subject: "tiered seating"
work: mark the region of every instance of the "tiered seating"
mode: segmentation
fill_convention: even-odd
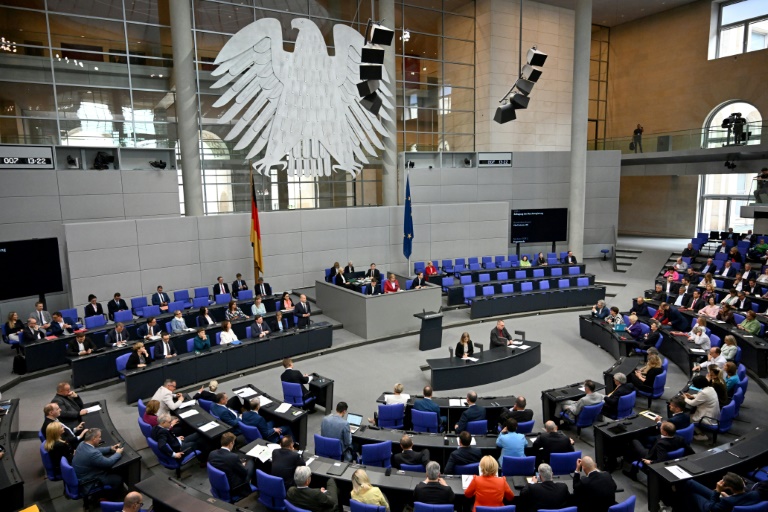
[[[440,263],[439,268],[444,272],[448,274],[457,273],[468,270],[494,269],[515,268],[520,266],[520,259],[516,254],[511,254],[507,256],[503,255],[474,257],[450,259],[432,260],[436,267],[438,262]],[[556,265],[565,264],[568,252],[563,252],[557,253],[553,252],[546,253],[548,265]],[[414,263],[414,274],[424,270],[426,266],[426,261],[418,261]],[[537,255],[525,254],[521,256],[527,256],[529,261],[533,261],[533,258]]]

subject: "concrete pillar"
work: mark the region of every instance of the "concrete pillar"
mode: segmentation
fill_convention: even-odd
[[[202,191],[201,166],[199,144],[198,111],[194,62],[194,48],[192,36],[191,5],[190,0],[171,0],[170,6],[174,68],[175,98],[183,184],[183,188],[186,216],[202,216],[204,213]]]
[[[591,41],[592,0],[576,0],[573,75],[571,146],[571,161],[568,240],[568,249],[574,252],[577,258],[584,258],[585,195],[586,184],[587,134],[589,91],[590,51]]]
[[[396,111],[395,107],[396,89],[396,74],[395,41],[393,40],[392,46],[386,48],[384,66],[391,82],[387,85],[382,80],[381,87],[387,87],[393,96],[391,101],[393,108],[387,112],[394,122],[386,121],[382,119],[383,125],[387,132],[383,139],[385,149],[382,155],[383,170],[382,175],[382,186],[383,206],[397,206],[399,194],[398,189],[397,144]],[[383,20],[383,25],[391,29],[395,30],[395,13],[394,0],[379,0],[379,7],[378,20]]]

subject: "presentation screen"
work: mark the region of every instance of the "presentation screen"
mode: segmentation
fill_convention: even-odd
[[[534,243],[566,241],[567,234],[568,208],[553,208],[549,209],[511,210],[511,226],[510,243]]]
[[[0,300],[5,300],[63,291],[58,242],[57,238],[40,239],[0,242],[0,266],[3,270],[3,283],[0,287]]]

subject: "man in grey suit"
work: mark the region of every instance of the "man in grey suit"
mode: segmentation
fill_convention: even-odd
[[[595,392],[595,383],[591,380],[585,380],[584,385],[586,395],[577,401],[568,400],[558,403],[555,412],[556,417],[555,421],[559,426],[560,420],[560,413],[564,411],[569,419],[573,420],[574,422],[584,407],[590,405],[594,405],[603,401],[604,397],[602,394]]]
[[[51,314],[47,311],[44,310],[44,306],[42,302],[39,301],[35,303],[35,310],[29,314],[27,318],[35,318],[39,326],[46,330],[50,327],[52,320]]]
[[[122,456],[123,448],[119,445],[108,447],[97,447],[101,442],[101,428],[90,428],[84,436],[75,453],[72,464],[79,481],[87,492],[99,482],[104,486],[108,486],[122,495],[122,480],[121,476],[107,472]]]
[[[294,476],[295,486],[290,488],[287,492],[287,498],[289,502],[299,508],[313,512],[333,512],[339,510],[338,499],[338,493],[336,483],[334,479],[330,478],[327,483],[327,488],[310,488],[309,486],[311,479],[311,469],[307,466],[300,466],[295,469]]]
[[[321,436],[334,439],[338,439],[342,442],[343,456],[345,461],[350,461],[354,460],[355,453],[352,444],[352,438],[349,424],[346,418],[348,406],[346,402],[340,401],[336,407],[336,414],[327,415],[323,419],[321,425]],[[296,483],[300,482],[297,478]]]

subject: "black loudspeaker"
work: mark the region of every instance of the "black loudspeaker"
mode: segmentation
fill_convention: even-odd
[[[382,100],[380,96],[375,92],[365,97],[360,100],[361,106],[373,114],[377,115],[382,105]]]
[[[376,64],[360,64],[360,80],[382,80],[382,72],[383,66]]]
[[[510,99],[510,104],[512,104],[514,109],[527,109],[529,102],[529,97],[519,94],[514,94]]]
[[[383,64],[384,60],[385,50],[380,46],[371,44],[367,44],[362,48],[361,59],[361,63]]]
[[[537,50],[536,48],[531,48],[533,49],[528,50],[527,57],[527,63],[530,65],[539,67],[543,66],[547,58],[547,54]]]
[[[498,107],[494,116],[494,121],[500,124],[503,124],[516,119],[515,109],[513,104],[509,103]]]
[[[531,82],[537,82],[541,75],[543,71],[527,64],[523,66],[522,73],[522,78],[523,78]]]
[[[379,25],[373,25],[371,32],[371,42],[379,45],[390,46],[392,42],[394,35],[394,31],[386,27]]]
[[[360,97],[364,97],[375,93],[378,89],[381,83],[377,80],[367,80],[357,84],[358,93]]]
[[[515,83],[514,87],[517,88],[520,92],[526,96],[530,94],[534,86],[534,82],[527,80],[523,78],[519,78]]]

